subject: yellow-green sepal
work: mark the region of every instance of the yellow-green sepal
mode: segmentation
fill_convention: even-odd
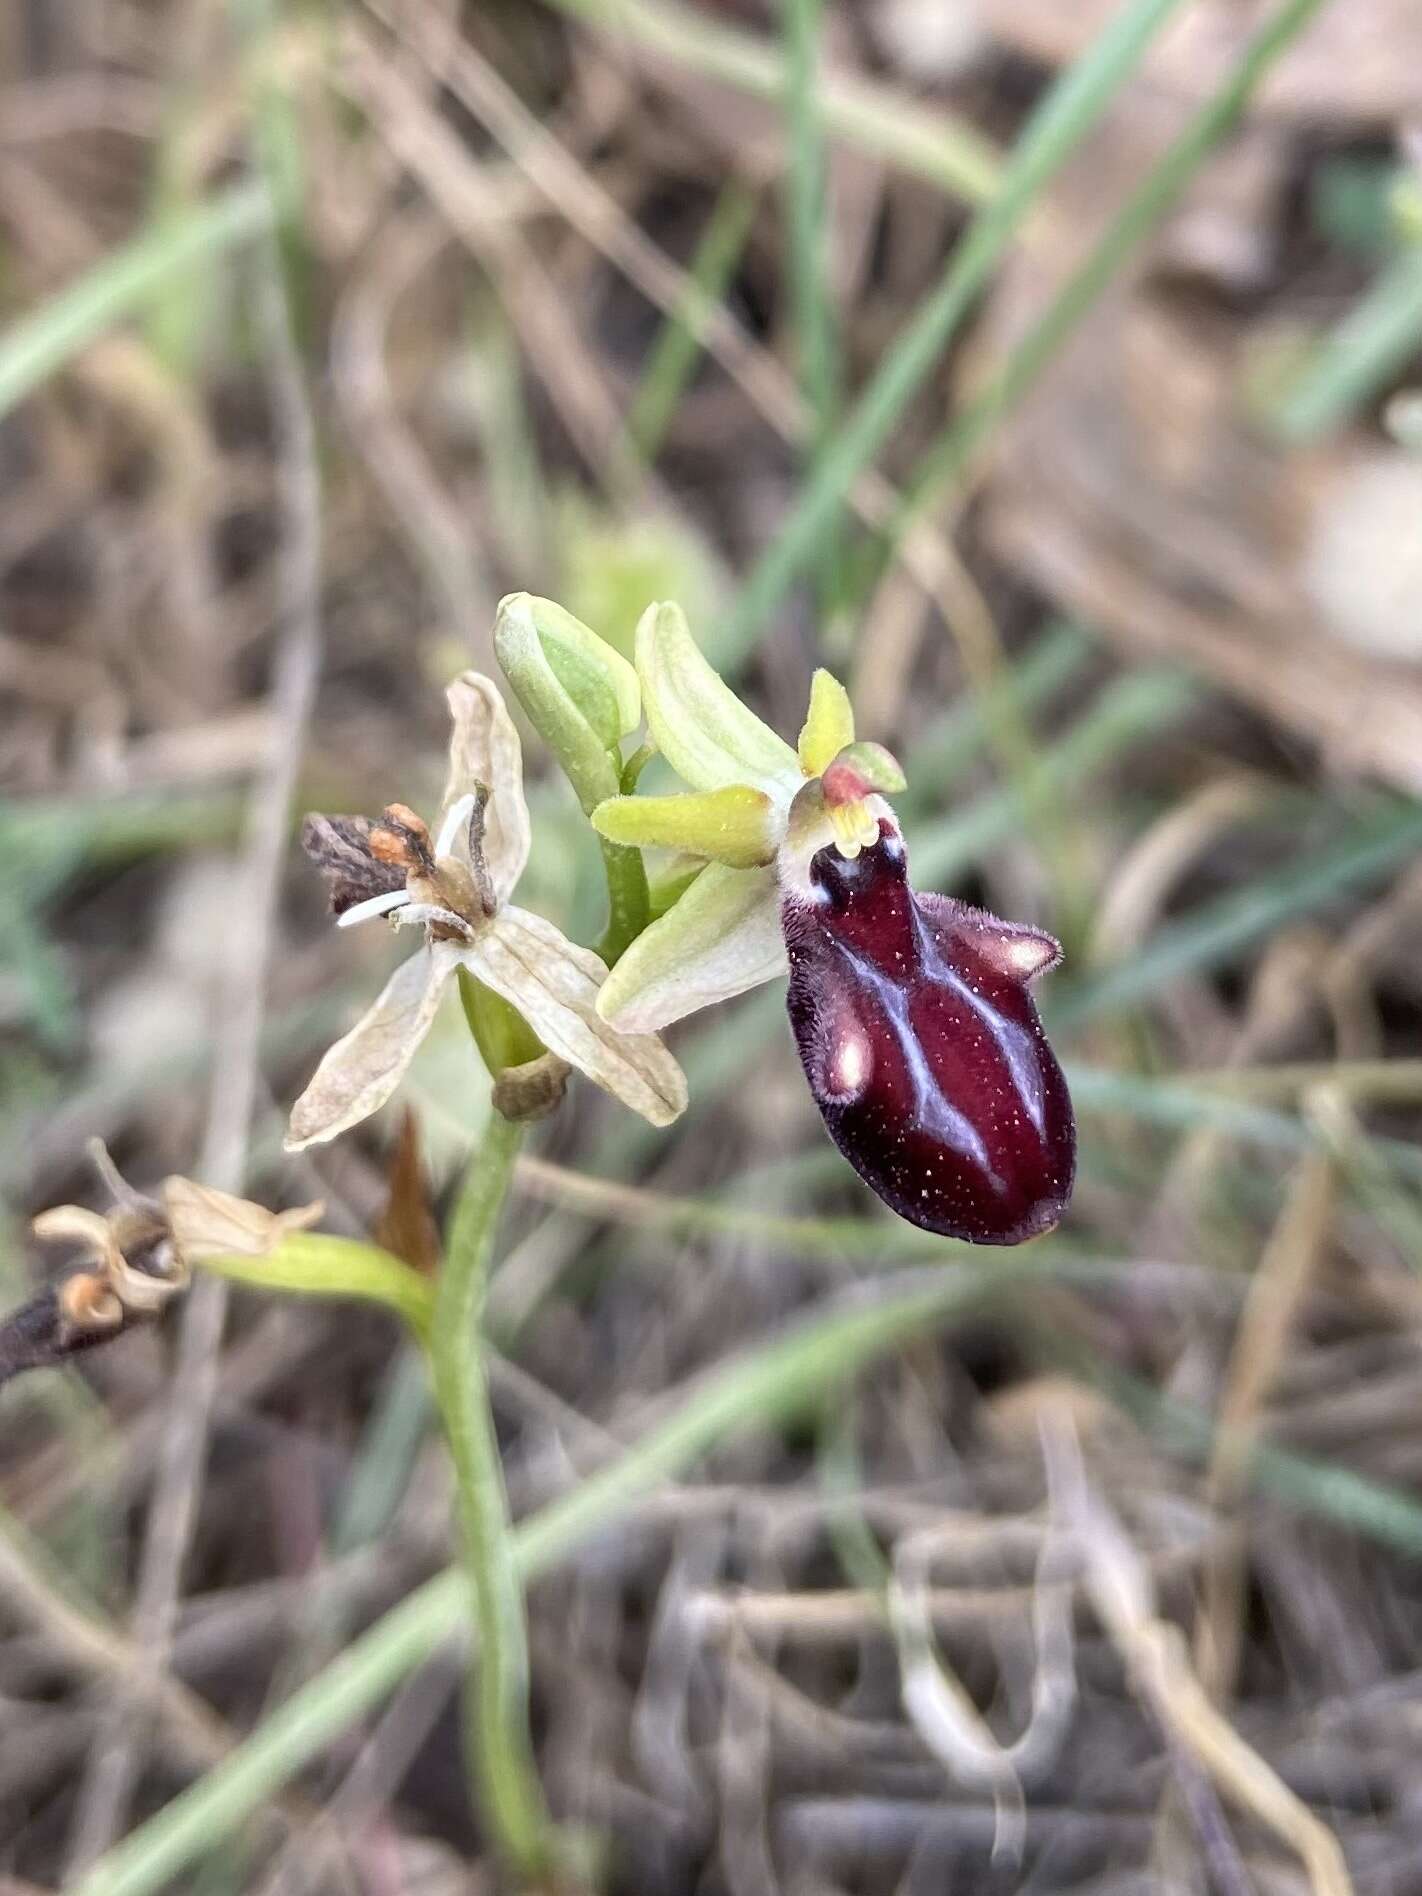
[[[682,610],[672,602],[650,606],[639,623],[636,636],[636,662],[648,728],[655,743],[675,771],[693,790],[708,791],[742,783],[774,792],[799,783],[801,773],[795,752],[737,698],[707,662],[694,642]]]
[[[855,728],[852,706],[846,688],[828,671],[818,668],[813,676],[808,713],[798,741],[798,756],[804,775],[817,778],[839,753],[854,742]]]
[[[655,797],[614,797],[592,811],[592,821],[599,834],[611,841],[640,848],[668,848],[738,869],[771,863],[783,828],[770,796],[747,785],[739,784],[705,792]]]
[[[774,869],[735,870],[710,862],[677,902],[639,936],[609,975],[598,996],[597,1013],[624,1034],[649,1034],[691,1013],[776,978],[786,969],[786,950],[779,918],[779,893]]]

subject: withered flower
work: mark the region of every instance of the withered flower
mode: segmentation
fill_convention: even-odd
[[[115,1202],[106,1214],[78,1205],[62,1205],[40,1213],[32,1220],[32,1232],[42,1241],[78,1245],[77,1266],[0,1322],[0,1382],[25,1369],[50,1365],[117,1336],[135,1324],[156,1318],[189,1284],[192,1265],[223,1254],[265,1255],[289,1232],[307,1227],[322,1215],[321,1203],[279,1213],[175,1175],[165,1180],[157,1199],[138,1193],[119,1174],[102,1145],[95,1140],[89,1151]]]
[[[286,1145],[290,1151],[332,1138],[372,1114],[390,1097],[431,1025],[447,986],[461,966],[512,1005],[549,1050],[654,1124],[667,1125],[684,1110],[688,1093],[680,1068],[655,1034],[618,1032],[599,1015],[595,1001],[609,970],[596,954],[569,941],[555,925],[509,901],[528,857],[532,832],[523,791],[521,743],[496,685],[480,674],[466,671],[446,691],[453,725],[441,818],[434,833],[404,804],[391,804],[377,823],[362,817],[310,817],[303,829],[303,845],[328,877],[333,908],[341,927],[375,916],[423,930],[422,947],[396,971],[369,1012],[325,1056],[292,1112]]]

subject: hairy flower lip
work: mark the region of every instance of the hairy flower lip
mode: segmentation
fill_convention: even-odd
[[[787,1007],[806,1077],[830,1136],[861,1177],[900,1217],[935,1233],[981,1244],[1018,1244],[1055,1226],[1068,1202],[1074,1177],[1076,1128],[1065,1082],[1030,997],[1028,984],[1061,958],[1053,938],[949,898],[913,891],[901,836],[892,820],[881,820],[876,841],[851,859],[827,847],[809,863],[810,898],[787,894],[782,909],[791,969]]]

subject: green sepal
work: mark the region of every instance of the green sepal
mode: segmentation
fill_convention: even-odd
[[[636,1034],[654,1032],[675,1020],[776,977],[786,966],[786,952],[780,926],[778,885],[772,868],[737,870],[710,862],[669,910],[634,942],[602,987],[597,1003],[598,1014],[622,1031]]]
[[[616,710],[605,718],[609,749],[637,728],[641,720],[640,686],[634,667],[624,656],[565,608],[550,599],[524,593],[510,595],[500,604],[499,613],[521,601],[528,608],[551,665],[570,667],[574,677],[584,670],[598,675],[602,691],[610,695]]]
[[[672,603],[650,605],[639,623],[636,638],[636,657],[646,719],[651,736],[674,770],[695,791],[710,791],[739,783],[777,792],[799,783],[802,774],[795,752],[738,699],[707,662],[694,641],[680,607]]]
[[[545,657],[557,680],[585,718],[603,748],[610,751],[616,748],[621,738],[619,706],[611,685],[595,661],[579,648],[555,638],[544,637],[541,641]]]
[[[655,797],[616,797],[596,807],[591,820],[600,834],[611,841],[640,848],[669,848],[736,868],[749,868],[773,861],[782,828],[770,796],[747,785],[733,785],[707,792]]]

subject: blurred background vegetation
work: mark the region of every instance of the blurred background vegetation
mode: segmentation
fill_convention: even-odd
[[[553,596],[621,645],[649,599],[678,598],[710,653],[773,724],[794,734],[816,663],[848,679],[862,729],[902,757],[915,877],[1059,933],[1068,954],[1045,999],[1082,1116],[1081,1182],[1062,1230],[1016,1255],[979,1254],[891,1222],[828,1147],[770,992],[676,1030],[694,1104],[671,1134],[651,1134],[582,1086],[522,1164],[490,1306],[499,1422],[529,1591],[538,1758],[554,1807],[605,1840],[608,1888],[642,1895],[981,1891],[1422,1892],[1417,1772],[1422,1528],[1422,988],[1416,944],[1422,896],[1422,16],[1413,0],[541,0],[12,0],[0,13],[0,1136],[6,1304],[52,1271],[25,1228],[42,1206],[102,1201],[84,1143],[99,1136],[136,1185],[185,1171],[277,1205],[325,1196],[332,1230],[378,1226],[398,1145],[393,1117],[301,1160],[280,1157],[283,1109],[398,953],[379,929],[337,938],[293,841],[299,812],[437,799],[448,675],[490,660],[494,604],[513,587]],[[457,1891],[499,1888],[462,1785],[445,1477],[419,1367],[380,1316],[240,1293],[0,1396],[0,1881],[17,1891]],[[570,795],[530,747],[537,848],[520,896],[587,941],[600,927],[598,858]],[[435,1204],[487,1109],[487,1087],[454,1009],[421,1053],[411,1096]]]

